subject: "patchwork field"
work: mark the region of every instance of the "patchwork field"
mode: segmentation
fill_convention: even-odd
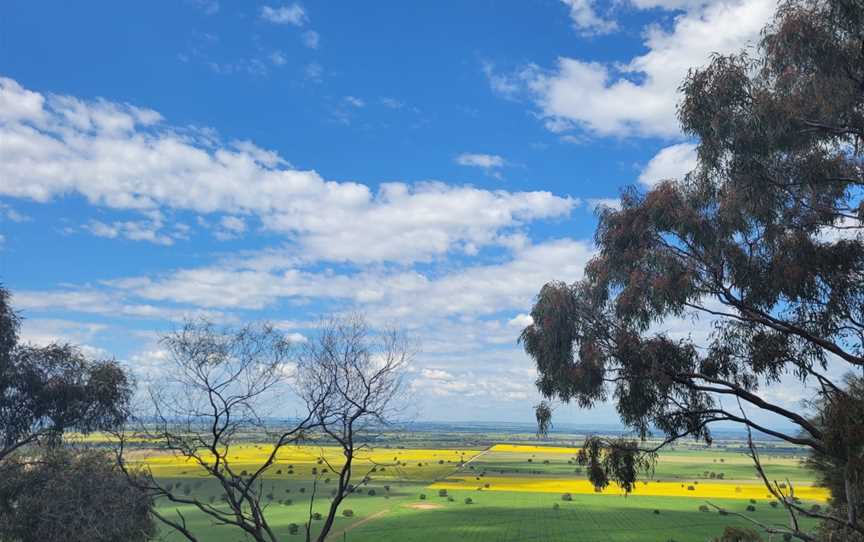
[[[786,517],[755,478],[750,459],[738,449],[673,449],[661,455],[653,478],[641,484],[626,498],[615,485],[597,494],[575,461],[576,447],[498,444],[486,448],[378,447],[364,452],[358,459],[357,481],[367,472],[371,480],[346,499],[342,508],[353,510],[353,518],[340,515],[329,539],[362,541],[481,540],[521,541],[525,540],[612,541],[703,541],[719,534],[726,525],[749,526],[747,521],[734,515],[739,512],[764,522],[785,523]],[[290,540],[289,524],[304,524],[315,478],[319,497],[313,504],[313,511],[326,512],[330,491],[335,485],[326,463],[337,469],[342,460],[339,448],[304,446],[281,450],[276,463],[264,476],[268,518],[276,531]],[[157,477],[179,491],[216,503],[222,491],[193,465],[166,455],[141,455]],[[809,504],[823,505],[827,497],[825,490],[812,485],[813,475],[800,466],[800,458],[788,452],[762,457],[770,477],[794,484],[797,496]],[[214,526],[190,507],[180,508],[193,530],[209,541],[237,541],[240,535],[230,528]],[[252,471],[271,450],[264,445],[246,444],[233,448],[230,457],[235,469]],[[175,507],[166,503],[159,505],[163,513],[172,513]],[[181,540],[178,536],[165,532],[168,540]],[[731,513],[719,514],[709,503]]]

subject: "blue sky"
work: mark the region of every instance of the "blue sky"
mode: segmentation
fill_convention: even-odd
[[[26,318],[25,337],[34,342],[68,340],[127,362],[145,385],[165,367],[157,336],[185,317],[204,316],[225,324],[268,318],[298,341],[312,334],[318,317],[331,312],[362,310],[375,326],[397,323],[421,340],[422,352],[412,364],[409,379],[423,419],[526,421],[536,400],[533,365],[515,342],[536,293],[546,280],[577,280],[591,255],[596,204],[614,205],[621,188],[681,175],[693,165],[693,145],[676,128],[677,87],[689,67],[704,63],[712,52],[732,52],[751,43],[775,6],[769,0],[563,0],[444,2],[272,2],[197,0],[162,2],[51,2],[11,0],[0,9],[0,277]],[[616,418],[606,405],[586,414],[567,409],[568,420],[607,424]],[[665,328],[674,333],[705,333],[708,325],[669,321]]]

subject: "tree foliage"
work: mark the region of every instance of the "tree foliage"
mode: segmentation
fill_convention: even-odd
[[[123,369],[113,360],[90,360],[77,347],[67,344],[54,344],[39,346],[21,343],[19,337],[20,319],[11,307],[8,291],[0,287],[0,462],[21,447],[41,442],[56,442],[64,431],[72,429],[84,433],[115,428],[126,420],[133,384]]]
[[[125,475],[117,467],[112,457],[104,452],[61,448],[48,448],[26,460],[15,458],[0,465],[0,539],[11,542],[39,542],[51,540],[71,542],[112,542],[120,540],[133,542],[150,540],[156,533],[155,525],[150,513],[152,503],[147,494],[129,484]]]
[[[756,55],[715,56],[705,68],[691,70],[683,84],[679,116],[683,131],[698,141],[698,166],[683,179],[661,182],[646,193],[630,188],[622,194],[622,208],[601,210],[596,237],[598,255],[587,265],[584,278],[574,284],[550,283],[543,287],[532,310],[533,323],[520,336],[527,353],[535,359],[539,371],[538,388],[544,396],[587,406],[612,398],[622,421],[644,438],[656,427],[670,441],[689,435],[711,443],[711,423],[732,421],[824,454],[844,465],[864,460],[862,447],[832,444],[833,435],[799,408],[769,399],[762,391],[790,376],[810,385],[830,405],[855,400],[834,374],[864,369],[864,264],[861,138],[864,132],[864,4],[859,0],[788,0],[781,3],[773,21],[766,27]],[[690,318],[711,322],[711,334],[704,338],[664,333],[665,327]],[[754,421],[747,412],[764,411],[800,428],[789,433]],[[825,520],[864,532],[853,505],[845,516]],[[621,485],[631,484],[634,470],[605,469]],[[846,497],[860,503],[855,480],[847,479]],[[805,540],[810,536],[793,525],[789,534]],[[602,464],[602,446],[593,460]],[[837,434],[845,443],[850,433]]]

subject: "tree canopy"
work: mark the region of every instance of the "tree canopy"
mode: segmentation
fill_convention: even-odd
[[[799,408],[771,399],[764,390],[790,376],[810,385],[814,396],[831,403],[852,397],[837,374],[864,369],[864,264],[861,138],[864,134],[864,4],[859,0],[791,0],[782,2],[754,52],[714,57],[706,67],[692,70],[683,83],[679,117],[683,132],[697,141],[698,167],[682,179],[663,181],[645,193],[631,187],[621,195],[621,208],[601,210],[596,234],[597,254],[587,266],[583,279],[573,284],[554,282],[542,287],[532,311],[533,323],[524,329],[520,340],[539,368],[538,388],[545,397],[588,406],[612,398],[622,421],[644,439],[655,427],[670,441],[689,435],[711,443],[711,423],[732,421],[822,454],[835,455],[828,431]],[[864,440],[847,426],[846,454],[839,460],[859,474],[864,463]],[[679,336],[664,331],[674,319],[698,318],[711,326],[707,336]],[[791,432],[758,423],[747,412],[766,411],[799,428]],[[633,481],[634,469],[599,469],[595,484],[609,475],[625,485]],[[864,533],[860,518],[851,513],[835,520]],[[854,484],[847,484],[849,500],[862,499]],[[851,416],[845,423],[860,427],[864,420]],[[807,535],[792,527],[791,534],[805,540]],[[609,453],[608,445],[595,453]]]
[[[24,446],[57,439],[64,431],[73,429],[83,433],[116,428],[128,417],[128,407],[132,394],[133,384],[126,372],[113,360],[91,360],[73,345],[56,343],[45,346],[35,346],[19,341],[20,318],[11,307],[9,292],[0,286],[0,461],[16,450]]]

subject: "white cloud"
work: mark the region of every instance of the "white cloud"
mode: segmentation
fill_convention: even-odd
[[[691,143],[682,143],[663,148],[652,158],[639,175],[639,181],[649,187],[663,180],[676,179],[682,179],[684,175],[695,169],[697,164],[696,145]]]
[[[301,5],[296,3],[280,7],[262,6],[260,13],[261,18],[273,23],[280,24],[289,24],[297,26],[302,26],[307,21],[307,17],[305,11]]]
[[[593,254],[590,244],[563,238],[530,246],[516,253],[511,260],[501,263],[470,266],[440,275],[422,273],[415,270],[382,271],[373,269],[350,273],[308,271],[282,261],[272,260],[272,266],[262,265],[256,259],[228,261],[212,266],[179,270],[159,279],[141,277],[109,283],[127,296],[139,297],[149,302],[166,302],[210,309],[260,309],[274,304],[281,299],[300,298],[337,300],[362,309],[378,324],[396,320],[403,326],[416,325],[421,328],[433,319],[456,317],[486,317],[502,311],[527,309],[542,285],[551,280],[574,281],[581,277],[584,265]]]
[[[533,324],[533,318],[529,315],[524,313],[520,313],[508,321],[508,325],[521,329]]]
[[[705,65],[713,53],[732,53],[757,40],[762,27],[768,22],[776,7],[774,0],[723,0],[707,3],[671,0],[635,2],[637,7],[659,7],[688,10],[676,16],[671,29],[667,30],[654,23],[645,29],[644,45],[648,52],[616,65],[566,57],[559,58],[555,68],[547,71],[532,65],[511,76],[496,74],[484,65],[493,90],[511,96],[518,92],[517,80],[532,94],[549,129],[557,133],[576,129],[603,136],[643,136],[678,137],[680,133],[676,118],[677,90],[689,68]]]
[[[87,102],[67,96],[43,95],[27,91],[11,79],[0,79],[0,154],[7,158],[0,162],[0,194],[44,202],[73,193],[82,195],[93,206],[150,213],[167,209],[205,214],[220,213],[256,215],[265,229],[287,235],[306,258],[358,262],[391,261],[429,261],[451,251],[494,244],[499,237],[534,220],[566,216],[579,201],[545,192],[521,192],[493,191],[438,182],[380,184],[376,193],[363,183],[326,181],[316,171],[295,169],[275,152],[264,150],[248,142],[221,143],[212,131],[168,126],[155,111],[105,101]],[[106,234],[146,237],[146,228],[107,223],[91,225]]]
[[[570,15],[574,28],[583,35],[606,34],[614,31],[618,28],[615,20],[608,20],[601,17],[597,14],[594,4],[591,0],[561,0],[570,8]]]
[[[616,198],[587,198],[586,201],[589,207],[592,211],[596,211],[602,208],[609,208],[615,210],[620,210],[622,206],[620,199]]]
[[[166,229],[163,216],[158,210],[145,212],[149,219],[143,220],[119,221],[108,223],[97,220],[90,220],[87,224],[81,225],[83,229],[97,236],[111,239],[122,238],[135,241],[143,241],[166,246],[172,245],[178,239],[186,239],[188,235],[188,227],[179,223],[173,225],[173,230]]]
[[[489,154],[464,153],[459,155],[455,158],[455,162],[460,165],[472,167],[478,167],[484,169],[490,169],[503,167],[506,162],[501,156]]]
[[[365,101],[359,98],[350,95],[344,97],[344,101],[349,105],[356,108],[361,108],[366,106]]]
[[[305,47],[312,49],[318,49],[320,42],[320,36],[318,32],[312,30],[308,30],[302,34],[302,40]]]
[[[235,216],[224,216],[219,220],[220,229],[214,234],[217,239],[222,240],[227,240],[234,239],[242,235],[247,229],[246,223],[242,218]]]

